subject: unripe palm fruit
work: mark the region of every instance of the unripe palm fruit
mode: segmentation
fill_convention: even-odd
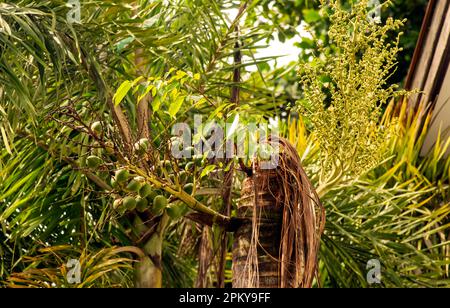
[[[163,210],[167,205],[168,203],[167,198],[162,195],[159,195],[155,197],[153,201],[153,209],[155,212],[159,212]]]
[[[102,127],[101,122],[97,122],[99,121],[92,123],[91,128],[91,130],[97,134],[98,135],[100,135],[102,132]]]
[[[189,207],[184,203],[180,201],[177,202],[177,203],[179,207],[179,210],[181,217],[185,216],[189,211]]]
[[[118,182],[113,178],[111,178],[111,186],[113,189],[117,189],[119,186]]]
[[[131,192],[137,192],[139,191],[141,187],[141,183],[137,181],[134,179],[132,179],[127,186],[126,189]]]
[[[145,198],[151,194],[152,190],[152,188],[150,184],[146,183],[144,184],[143,184],[139,191],[139,195],[143,198]]]
[[[148,139],[147,138],[143,138],[138,141],[142,148],[146,150],[147,151],[150,147],[150,143]]]
[[[186,171],[181,171],[179,174],[179,178],[181,183],[185,183],[188,177],[188,175]]]
[[[115,201],[114,199],[113,207],[114,209],[118,209],[123,203],[123,199],[116,199]]]
[[[111,141],[107,141],[105,144],[105,150],[107,154],[114,154],[114,145]]]
[[[135,209],[137,204],[136,199],[130,196],[128,196],[123,199],[123,205],[127,210],[131,211]]]
[[[118,183],[122,183],[128,180],[129,176],[130,176],[128,171],[124,169],[119,169],[121,170],[117,170],[115,174],[115,178]]]
[[[185,169],[187,171],[193,171],[194,167],[194,162],[190,161],[192,162],[189,162],[186,164]]]
[[[193,193],[194,187],[193,183],[187,183],[186,186],[185,184],[183,189],[187,194],[191,195]]]
[[[143,153],[147,152],[150,147],[150,143],[148,139],[146,138],[142,138],[134,144],[135,151],[139,153]]]
[[[92,169],[98,168],[99,166],[103,164],[103,160],[97,156],[93,155],[92,155],[88,157],[86,161],[88,167]]]
[[[169,217],[175,220],[177,220],[183,216],[186,212],[187,207],[185,204],[181,203],[171,203],[166,209],[166,211]]]
[[[143,212],[147,209],[148,205],[148,203],[147,199],[141,197],[137,197],[136,200],[136,208],[139,212]]]

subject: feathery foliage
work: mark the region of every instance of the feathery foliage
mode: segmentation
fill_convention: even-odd
[[[368,19],[368,0],[355,2],[350,10],[346,10],[341,7],[340,1],[322,1],[322,12],[329,15],[330,23],[329,36],[333,57],[319,44],[319,53],[325,54],[324,58],[314,58],[311,62],[305,63],[300,67],[301,82],[304,92],[304,99],[300,101],[300,113],[306,116],[320,143],[322,159],[321,171],[323,182],[332,181],[336,175],[343,174],[351,176],[363,173],[380,162],[384,155],[382,144],[391,127],[378,125],[384,104],[394,97],[405,94],[403,91],[396,91],[397,85],[388,85],[387,81],[396,65],[396,56],[400,50],[399,37],[395,43],[386,42],[389,32],[398,30],[404,23],[389,17],[383,26]]]

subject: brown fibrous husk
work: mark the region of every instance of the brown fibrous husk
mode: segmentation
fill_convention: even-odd
[[[279,147],[279,158],[277,167],[271,170],[262,170],[261,161],[256,158],[253,162],[253,187],[254,191],[253,198],[252,232],[245,268],[241,273],[235,273],[234,283],[240,287],[259,287],[260,275],[258,267],[258,258],[261,253],[261,248],[259,236],[259,227],[264,204],[268,200],[262,200],[268,191],[272,200],[281,213],[281,231],[279,241],[278,255],[269,256],[278,262],[278,276],[277,283],[280,288],[308,288],[312,287],[317,271],[318,255],[320,244],[320,239],[324,229],[325,221],[325,211],[315,190],[302,166],[300,158],[295,148],[285,138],[273,138],[268,141],[274,148]]]

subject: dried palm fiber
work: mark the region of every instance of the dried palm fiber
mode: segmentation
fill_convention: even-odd
[[[253,163],[253,174],[244,180],[241,198],[238,205],[238,217],[251,218],[236,231],[233,249],[233,287],[242,288],[312,287],[317,268],[317,256],[325,221],[325,211],[314,188],[301,165],[300,157],[293,146],[287,140],[280,138],[267,141],[273,146],[278,142],[279,154],[279,162],[275,170],[262,170],[259,162],[256,158]]]

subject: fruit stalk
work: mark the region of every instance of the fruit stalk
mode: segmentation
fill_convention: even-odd
[[[147,174],[139,168],[130,165],[130,169],[137,174],[145,178],[145,180],[151,183],[158,189],[162,189],[169,193],[175,197],[182,201],[190,208],[196,211],[212,216],[213,223],[223,226],[224,225],[228,225],[230,222],[230,217],[226,216],[215,211],[198,201],[192,196],[187,193],[181,189],[178,190],[177,188],[167,184],[160,181],[156,178],[152,176]]]

